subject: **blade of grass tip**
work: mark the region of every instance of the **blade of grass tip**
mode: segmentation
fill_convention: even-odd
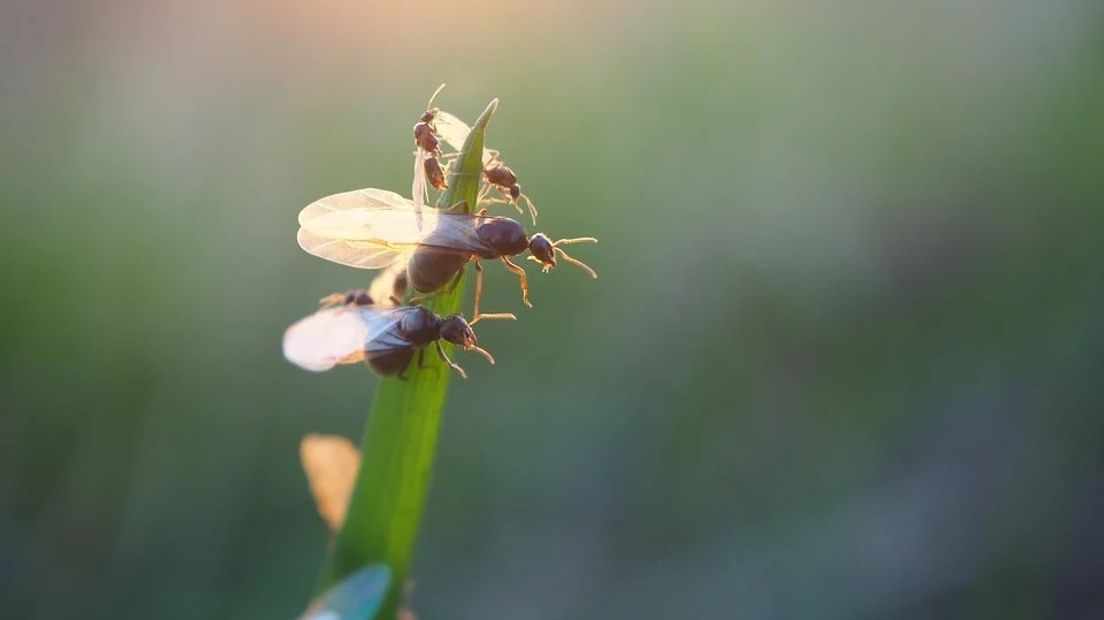
[[[392,577],[387,598],[377,618],[394,618],[401,602],[403,587],[409,573],[412,552],[423,509],[433,463],[437,436],[451,372],[431,350],[424,357],[429,368],[411,370],[407,381],[385,377],[378,385],[361,444],[362,461],[344,525],[337,535],[318,587],[321,592],[362,566],[382,562],[390,568]],[[474,208],[480,187],[485,130],[498,106],[495,98],[474,123],[449,179],[449,187],[438,203],[440,207],[463,201]],[[443,316],[459,312],[465,285],[463,280],[451,293],[443,292],[426,304],[430,309]],[[446,343],[447,352],[453,357],[453,346]]]

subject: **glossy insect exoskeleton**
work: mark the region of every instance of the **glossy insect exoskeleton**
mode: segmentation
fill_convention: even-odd
[[[479,204],[492,203],[507,203],[513,205],[519,213],[523,213],[519,200],[525,202],[534,225],[536,224],[538,212],[531,199],[522,192],[516,173],[501,161],[500,154],[497,150],[485,148],[482,159],[484,180],[488,183],[479,198]],[[469,126],[458,118],[445,111],[435,110],[434,127],[437,136],[458,152],[461,149],[470,131]],[[493,187],[508,198],[502,199],[487,198],[487,194]]]
[[[558,258],[578,267],[593,278],[597,278],[595,270],[564,252],[563,246],[579,243],[596,243],[596,239],[588,237],[552,241],[542,233],[527,235],[521,224],[511,218],[488,216],[485,211],[474,214],[467,213],[465,204],[460,203],[445,211],[417,205],[393,192],[369,188],[325,197],[306,207],[300,212],[298,242],[309,253],[345,265],[368,269],[383,269],[400,262],[405,264],[410,285],[417,291],[428,293],[435,291],[458,278],[466,262],[474,260],[477,272],[475,318],[480,317],[479,302],[482,291],[482,273],[479,261],[497,259],[519,278],[524,303],[529,306],[528,281],[525,271],[509,259],[528,250],[546,273],[554,268]]]
[[[442,190],[448,188],[445,173],[441,166],[438,158],[434,157],[429,157],[424,160],[424,169],[428,184],[437,190]]]
[[[441,360],[466,379],[466,372],[446,355],[440,341],[445,340],[466,350],[480,353],[493,365],[494,360],[490,353],[479,347],[472,327],[459,313],[444,318],[421,306],[351,305],[324,308],[290,326],[284,335],[283,348],[285,358],[304,369],[320,372],[338,365],[365,362],[375,371],[383,376],[396,375],[402,378],[416,353],[433,344]]]
[[[413,136],[416,147],[415,158],[414,178],[412,190],[414,200],[419,204],[425,204],[427,184],[438,190],[442,190],[448,187],[445,172],[440,163],[439,158],[442,154],[439,147],[440,139],[435,124],[439,110],[433,106],[433,101],[439,92],[444,88],[445,84],[441,84],[431,96],[424,112],[413,128]]]

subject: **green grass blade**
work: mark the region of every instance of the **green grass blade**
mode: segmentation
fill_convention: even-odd
[[[361,444],[362,462],[343,529],[339,532],[319,586],[322,591],[359,568],[368,564],[383,563],[389,567],[393,578],[379,618],[394,618],[401,600],[401,592],[409,573],[411,557],[428,489],[441,416],[452,374],[431,349],[424,355],[429,368],[411,371],[407,381],[390,378],[382,379],[377,389]],[[497,107],[497,99],[491,102],[474,124],[449,179],[450,186],[438,203],[442,208],[463,201],[475,206],[480,185],[485,130]],[[441,316],[459,312],[465,287],[462,280],[452,292],[443,292],[426,304]],[[464,365],[485,364],[481,357],[470,357],[457,362]],[[445,344],[447,352],[456,361],[452,344]]]

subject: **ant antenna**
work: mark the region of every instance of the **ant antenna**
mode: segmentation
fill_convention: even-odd
[[[492,320],[512,320],[516,321],[517,317],[512,313],[490,313],[488,314],[481,314],[477,316],[471,321],[469,322],[469,326],[473,326],[483,319]]]
[[[579,238],[571,238],[558,240],[552,243],[553,248],[561,245],[569,245],[581,243],[592,243],[597,244],[598,240],[593,237],[583,237]]]
[[[581,261],[570,256],[559,246],[583,243],[598,243],[598,239],[591,237],[582,237],[580,238],[571,238],[558,240],[552,243],[555,254],[559,255],[567,262],[574,265],[582,270],[586,273],[593,279],[597,279],[598,275],[593,269]]]
[[[483,355],[490,365],[494,365],[495,361],[494,357],[486,350],[476,345],[471,345],[470,349]]]
[[[538,213],[537,209],[529,197],[525,194],[520,194],[520,198],[524,199],[525,202],[530,214],[532,221],[535,227],[537,221]],[[519,207],[519,214],[521,211]]]
[[[433,93],[427,103],[426,109],[428,110],[432,109],[432,105],[435,98],[443,89],[447,85],[443,82]]]
[[[593,279],[597,279],[598,277],[597,272],[583,262],[576,259],[567,254],[565,251],[558,247],[554,247],[554,252],[567,262],[574,265],[582,270],[586,273]]]

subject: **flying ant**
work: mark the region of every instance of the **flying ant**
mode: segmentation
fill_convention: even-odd
[[[448,187],[444,170],[441,166],[439,159],[441,152],[439,147],[440,139],[435,124],[435,120],[439,113],[439,109],[432,106],[434,99],[446,85],[442,83],[434,92],[427,103],[426,110],[421,116],[413,128],[413,136],[416,147],[412,196],[419,204],[424,204],[427,190],[427,183],[437,190],[442,190]]]
[[[535,226],[537,220],[538,212],[530,198],[522,192],[516,173],[502,162],[499,151],[492,149],[484,149],[483,158],[483,175],[487,185],[479,197],[479,204],[490,203],[502,203],[514,205],[520,215],[524,213],[518,201],[523,199]],[[444,111],[436,110],[434,128],[437,133],[437,137],[442,139],[456,151],[460,151],[470,131],[470,127],[454,115]],[[509,199],[490,199],[485,197],[493,187]]]
[[[474,316],[478,317],[482,288],[482,269],[479,261],[497,259],[519,278],[523,303],[531,308],[526,271],[509,259],[528,250],[546,273],[556,267],[558,258],[577,267],[596,280],[597,273],[586,264],[568,255],[563,246],[580,243],[597,243],[593,237],[562,239],[554,242],[542,233],[527,235],[521,224],[511,218],[487,216],[485,209],[475,214],[468,213],[466,203],[461,202],[444,211],[420,206],[392,192],[368,188],[325,197],[306,207],[299,214],[298,242],[306,252],[334,262],[363,269],[382,269],[404,262],[410,285],[417,291],[430,294],[452,281],[454,287],[468,261],[474,261],[477,275]]]
[[[471,326],[483,319],[512,318],[498,315],[483,315],[468,322],[459,313],[444,318],[422,306],[381,306],[354,303],[349,305],[323,308],[292,325],[284,334],[283,353],[289,361],[307,370],[321,372],[338,365],[365,362],[376,372],[384,376],[396,375],[402,379],[413,358],[415,350],[419,352],[419,368],[425,348],[433,344],[440,359],[463,378],[467,378],[466,372],[449,358],[440,341],[446,340],[468,351],[476,351],[493,365],[494,357],[479,345]]]

